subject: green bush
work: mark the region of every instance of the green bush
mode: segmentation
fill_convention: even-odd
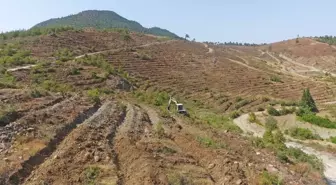
[[[303,140],[308,139],[320,139],[320,137],[312,133],[312,131],[308,129],[304,128],[293,128],[288,131],[288,132],[290,136],[294,138]]]
[[[280,112],[273,107],[271,107],[271,106],[267,108],[267,111],[269,115],[276,116],[280,116]]]
[[[265,126],[266,130],[272,131],[277,129],[278,128],[277,124],[278,124],[276,119],[275,119],[271,116],[270,116],[266,118]]]
[[[74,59],[74,55],[73,55],[72,51],[68,50],[70,49],[64,48],[62,49],[61,49],[57,51],[56,52],[54,55],[56,58],[58,60],[62,62],[64,62]]]
[[[249,122],[251,123],[255,123],[257,120],[255,113],[251,112],[250,114],[249,112]]]
[[[271,76],[270,79],[271,81],[276,82],[281,82],[283,81],[279,78],[281,77],[275,76]]]
[[[258,179],[260,179],[258,184],[263,185],[283,185],[283,180],[281,178],[274,174],[272,174],[266,171],[265,171],[260,175],[262,176]]]
[[[85,184],[92,185],[96,184],[96,180],[98,177],[100,173],[100,168],[98,167],[90,167],[86,168],[84,172],[85,178]]]
[[[169,96],[168,93],[164,92],[161,92],[157,93],[154,104],[156,106],[161,106],[167,104],[169,100]]]
[[[303,114],[301,117],[302,120],[318,126],[327,128],[331,128],[335,129],[336,127],[336,122],[334,122],[328,119],[329,118],[324,118],[316,115],[312,113],[308,114]]]
[[[288,157],[291,158],[297,162],[303,162],[308,163],[315,169],[321,172],[323,172],[324,168],[322,161],[314,155],[310,155],[305,153],[301,150],[296,148],[290,147],[291,148],[287,148],[286,151],[285,151]]]
[[[99,90],[97,89],[90,89],[92,90],[88,90],[87,93],[88,97],[95,103],[100,103],[100,96],[101,94]]]
[[[336,144],[336,137],[330,137],[330,141],[335,144]]]
[[[283,106],[279,112],[280,115],[284,115],[291,114],[295,112],[296,112],[296,108],[294,107],[293,107],[289,109],[288,109],[284,107]]]
[[[234,111],[230,113],[230,118],[234,119],[239,117],[240,115],[241,114],[237,111]]]
[[[242,100],[236,103],[238,104],[235,105],[235,109],[238,109],[250,103],[252,101],[248,100]]]

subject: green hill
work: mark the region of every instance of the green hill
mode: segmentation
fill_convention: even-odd
[[[49,27],[70,26],[76,28],[80,28],[91,27],[99,29],[118,28],[126,28],[132,31],[141,32],[155,35],[160,36],[165,36],[175,38],[179,38],[177,35],[167,30],[156,27],[150,28],[146,28],[137,22],[129,20],[123,17],[112,11],[87,10],[74,15],[70,15],[65,17],[52,19],[42,22],[34,26],[33,28],[42,27]]]

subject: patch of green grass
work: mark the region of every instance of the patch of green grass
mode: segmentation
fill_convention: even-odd
[[[314,133],[310,130],[305,128],[292,128],[288,130],[288,133],[291,137],[302,140],[309,139],[320,139],[322,138],[317,135],[313,134]]]
[[[212,148],[218,149],[221,148],[225,148],[226,146],[225,144],[221,143],[219,143],[208,137],[197,137],[196,140],[201,144],[207,147]]]
[[[330,141],[335,144],[336,144],[336,137],[330,137]]]
[[[301,120],[305,121],[318,126],[322,127],[335,129],[336,127],[336,122],[329,120],[331,119],[321,117],[316,115],[312,113],[307,113],[309,114],[302,114],[304,115],[300,116]]]
[[[237,125],[233,123],[231,119],[228,117],[223,115],[217,114],[210,112],[198,112],[196,116],[196,119],[198,119],[208,124],[209,125],[214,128],[226,130],[237,133],[241,133],[242,131]]]
[[[154,129],[155,135],[159,138],[164,138],[165,136],[165,131],[163,126],[163,122],[159,121],[161,122],[159,122],[155,124],[154,125]]]
[[[90,98],[92,102],[96,103],[100,103],[100,97],[101,93],[100,93],[99,89],[90,89],[92,90],[88,90],[87,93],[88,97]]]
[[[90,185],[95,185],[96,183],[96,181],[101,171],[102,170],[98,167],[92,166],[88,167],[87,167],[84,172],[84,176],[85,184]]]
[[[40,87],[48,91],[55,92],[59,92],[63,94],[67,92],[69,92],[73,90],[71,86],[66,84],[59,83],[56,81],[50,80],[46,80],[41,83]]]
[[[259,184],[262,185],[283,185],[283,180],[278,176],[274,174],[272,174],[266,171],[264,171],[260,176],[259,180]]]

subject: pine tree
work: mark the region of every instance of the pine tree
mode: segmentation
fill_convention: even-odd
[[[309,88],[305,89],[304,89],[301,101],[301,106],[304,108],[306,108],[313,112],[318,112],[318,110],[314,100],[310,93]]]

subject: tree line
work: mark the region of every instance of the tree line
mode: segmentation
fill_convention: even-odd
[[[225,43],[217,42],[206,42],[204,43],[220,46],[258,46],[267,45],[267,43],[258,44],[252,43],[245,43],[233,42],[229,41],[231,42],[223,42]]]
[[[4,40],[16,38],[20,37],[35,36],[60,33],[64,31],[75,30],[75,28],[67,26],[63,26],[65,27],[47,27],[45,28],[39,27],[26,30],[17,30],[6,32],[0,33],[0,40]]]

